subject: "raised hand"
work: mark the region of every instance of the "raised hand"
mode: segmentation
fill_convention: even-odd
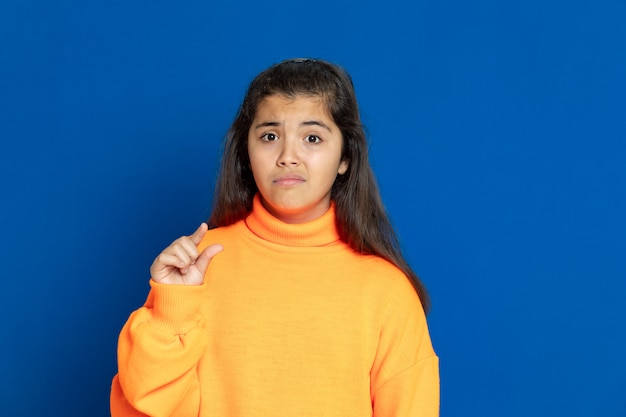
[[[169,246],[160,253],[154,261],[150,269],[152,279],[157,282],[163,284],[202,285],[205,273],[210,261],[215,255],[223,250],[222,246],[218,244],[209,245],[201,254],[196,247],[201,241],[208,229],[207,223],[202,223],[196,231],[191,236],[184,236],[176,240]]]

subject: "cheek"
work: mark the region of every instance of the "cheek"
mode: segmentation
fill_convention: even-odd
[[[262,156],[259,152],[258,149],[253,146],[248,145],[248,162],[250,166],[250,167],[253,171],[257,169],[261,166]]]
[[[329,164],[325,163],[323,169],[319,171],[321,174],[319,180],[328,185],[332,185],[338,175],[339,167],[340,169],[340,164],[338,162]]]
[[[259,149],[254,149],[254,148],[249,151],[249,167],[252,173],[254,179],[258,187],[260,182],[263,182],[271,173],[272,167],[271,160],[271,156],[266,152],[259,152]]]
[[[257,162],[259,162],[254,158],[250,158],[249,161],[250,170],[251,170],[254,177],[256,179],[260,173],[261,169],[261,168]]]

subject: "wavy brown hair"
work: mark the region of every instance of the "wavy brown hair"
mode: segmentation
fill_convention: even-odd
[[[253,197],[258,191],[250,168],[247,144],[249,130],[259,102],[267,96],[280,95],[293,98],[298,95],[315,96],[321,97],[342,134],[343,139],[342,160],[348,161],[348,171],[337,177],[330,194],[336,205],[336,224],[341,239],[359,253],[377,255],[393,263],[407,275],[418,294],[425,311],[429,312],[430,302],[424,285],[403,256],[399,241],[382,202],[376,179],[369,163],[367,138],[360,118],[358,105],[351,76],[342,68],[327,61],[311,59],[292,59],[275,64],[258,75],[249,85],[242,104],[226,136],[222,161],[216,184],[212,213],[208,222],[210,228],[227,226],[246,217],[251,210]]]

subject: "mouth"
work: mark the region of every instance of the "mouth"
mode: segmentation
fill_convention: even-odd
[[[278,177],[273,180],[273,183],[280,186],[288,186],[297,185],[305,182],[305,179],[301,176],[294,174],[286,174],[288,175],[283,175]]]

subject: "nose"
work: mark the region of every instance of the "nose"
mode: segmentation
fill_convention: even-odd
[[[282,146],[277,163],[280,167],[297,167],[300,163],[300,158],[298,154],[296,141],[288,138],[282,142]]]

